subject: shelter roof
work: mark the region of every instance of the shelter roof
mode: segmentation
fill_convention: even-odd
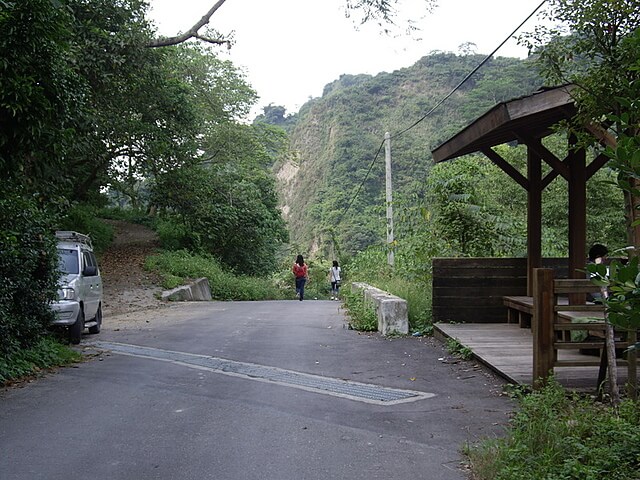
[[[497,104],[486,113],[467,126],[451,138],[432,150],[433,158],[436,163],[448,160],[498,145],[519,140],[519,132],[535,138],[542,138],[552,133],[551,127],[561,121],[573,117],[576,111],[573,99],[570,95],[573,85],[567,85],[559,87],[540,90],[530,95]]]

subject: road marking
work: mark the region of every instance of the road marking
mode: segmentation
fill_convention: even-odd
[[[196,369],[205,370],[226,375],[287,386],[307,391],[334,396],[377,405],[394,405],[402,403],[413,402],[434,397],[433,393],[392,388],[376,385],[316,375],[273,367],[203,355],[180,352],[122,343],[97,341],[90,345],[119,354],[168,362]]]

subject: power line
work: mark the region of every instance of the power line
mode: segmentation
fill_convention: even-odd
[[[545,4],[547,0],[543,0],[525,20],[523,21],[488,55],[471,71],[442,99],[430,110],[423,116],[411,125],[397,133],[392,135],[392,138],[399,137],[416,126],[423,121],[429,116],[449,98],[486,63],[487,63],[504,44],[515,35],[516,32]]]
[[[485,64],[486,64],[505,43],[514,36],[531,17],[537,13],[547,0],[543,0],[503,41],[472,70],[442,99],[424,115],[408,127],[392,135],[391,138],[396,138],[404,134],[418,125],[428,117],[448,99]],[[384,140],[380,146],[376,154],[370,164],[366,174],[349,203],[338,219],[338,223],[349,210],[367,179],[384,145]]]
[[[357,197],[362,187],[366,181],[383,147],[385,142],[383,140],[374,157],[370,163],[369,167],[365,176],[361,183],[359,185],[355,193],[352,197],[351,200],[336,222],[337,224],[348,211],[353,203]]]

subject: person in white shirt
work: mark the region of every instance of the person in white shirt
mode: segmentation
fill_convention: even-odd
[[[337,261],[333,260],[333,265],[330,270],[329,275],[329,280],[331,284],[331,300],[338,300],[339,290],[341,283],[341,270],[339,266]]]

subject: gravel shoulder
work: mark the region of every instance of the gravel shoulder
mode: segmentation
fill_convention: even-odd
[[[114,240],[110,247],[101,254],[100,264],[103,281],[103,312],[107,328],[113,327],[118,328],[118,324],[125,322],[131,313],[138,313],[137,317],[144,316],[145,312],[151,313],[158,309],[167,307],[167,303],[160,300],[161,289],[159,276],[145,270],[144,265],[145,258],[156,252],[159,248],[159,241],[155,232],[149,228],[141,225],[115,220],[104,220],[114,228]]]

